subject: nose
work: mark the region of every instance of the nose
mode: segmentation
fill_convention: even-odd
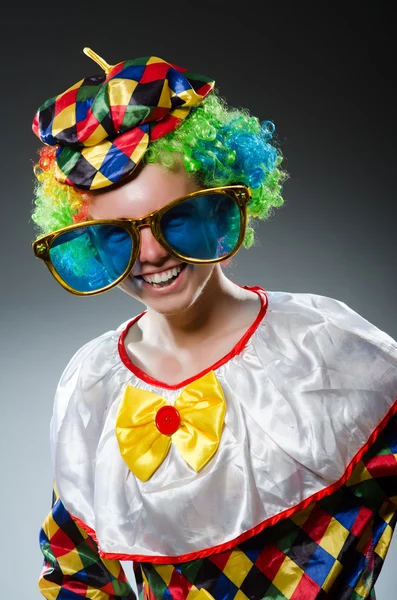
[[[167,251],[163,248],[153,235],[149,226],[145,226],[140,229],[141,243],[140,251],[135,265],[134,266],[133,273],[139,274],[142,266],[147,263],[154,266],[162,264],[169,255]]]

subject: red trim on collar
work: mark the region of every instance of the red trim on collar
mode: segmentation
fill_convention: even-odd
[[[166,389],[175,390],[185,386],[203,376],[210,371],[218,368],[242,352],[251,337],[254,333],[265,316],[268,305],[268,299],[265,290],[259,286],[240,286],[258,294],[261,301],[261,307],[257,317],[242,337],[228,354],[227,354],[215,363],[199,373],[183,381],[176,384],[168,384],[160,381],[152,377],[136,366],[131,360],[128,355],[124,344],[126,336],[131,326],[139,320],[146,312],[145,311],[135,317],[130,321],[120,335],[118,343],[118,349],[120,357],[125,366],[137,376],[138,378],[151,385]]]
[[[191,561],[209,556],[233,549],[239,544],[259,533],[265,529],[274,525],[280,521],[288,518],[300,511],[305,509],[309,505],[320,500],[325,497],[330,495],[342,487],[350,477],[354,469],[369,449],[376,441],[392,417],[397,414],[397,397],[392,406],[369,437],[367,441],[351,460],[342,477],[336,482],[307,498],[298,504],[267,519],[254,527],[244,532],[237,537],[225,543],[198,551],[176,556],[139,555],[135,554],[110,553],[102,551],[99,546],[95,531],[78,518],[71,515],[74,521],[94,539],[98,546],[99,555],[103,558],[110,560],[131,560],[141,562],[148,562],[154,564],[176,564]]]

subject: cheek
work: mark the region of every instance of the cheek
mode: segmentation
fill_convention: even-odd
[[[131,275],[125,279],[122,283],[117,286],[120,290],[126,293],[132,297],[135,298],[139,299],[139,289],[136,281],[132,275]]]
[[[204,279],[208,277],[214,270],[215,265],[214,265],[208,264],[210,265],[195,265],[195,267],[197,271],[199,277]]]
[[[197,285],[202,289],[212,277],[220,266],[215,264],[208,264],[206,265],[191,265],[191,276],[192,280],[196,282]]]

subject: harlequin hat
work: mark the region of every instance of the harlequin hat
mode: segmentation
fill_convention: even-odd
[[[200,105],[214,87],[214,81],[204,76],[197,74],[153,56],[124,61],[114,66],[110,65],[88,48],[83,51],[104,69],[105,74],[86,77],[59,95],[49,99],[38,109],[32,125],[33,131],[46,145],[57,146],[55,176],[58,181],[85,190],[92,190],[109,186],[130,174],[142,158],[149,143],[176,129],[194,108]]]

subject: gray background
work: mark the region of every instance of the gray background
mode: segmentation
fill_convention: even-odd
[[[118,290],[89,299],[75,297],[62,290],[32,254],[30,246],[35,234],[30,217],[33,177],[31,168],[39,143],[29,129],[37,106],[86,76],[100,71],[81,51],[88,45],[112,64],[138,56],[155,55],[215,78],[219,89],[231,105],[248,107],[258,118],[274,120],[290,177],[285,187],[285,206],[258,229],[258,245],[249,251],[242,249],[228,270],[229,278],[243,285],[262,285],[265,289],[324,294],[341,300],[397,339],[395,222],[396,218],[395,172],[396,149],[394,22],[387,2],[274,2],[245,0],[240,6],[214,0],[197,3],[115,2],[83,2],[41,5],[32,3],[22,11],[20,3],[10,4],[2,15],[2,144],[1,175],[3,204],[1,246],[2,275],[1,312],[1,465],[2,599],[40,600],[36,585],[42,561],[37,542],[39,529],[50,505],[52,480],[48,436],[54,389],[65,365],[80,345],[139,313],[143,307]],[[376,587],[379,600],[397,598],[397,543],[395,539]]]

